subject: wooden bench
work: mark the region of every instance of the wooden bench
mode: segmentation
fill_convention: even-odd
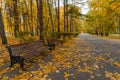
[[[49,39],[45,39],[47,40],[47,46],[50,47],[50,50],[55,50],[55,46],[60,45],[58,44],[63,44],[63,40],[59,40],[58,38],[53,38]]]
[[[10,56],[11,66],[10,66],[11,68],[14,64],[19,63],[21,68],[24,69],[24,60],[26,59],[30,59],[35,56],[44,55],[46,54],[44,53],[48,53],[47,52],[50,48],[48,46],[44,46],[44,43],[39,41],[35,41],[33,42],[21,44],[9,45],[6,46],[6,47],[8,50]]]

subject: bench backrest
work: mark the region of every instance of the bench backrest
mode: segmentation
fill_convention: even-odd
[[[57,42],[60,41],[56,38],[50,38],[52,39],[47,39],[48,44],[51,43]]]
[[[8,50],[9,54],[15,55],[19,55],[26,50],[31,50],[31,49],[44,46],[44,44],[42,42],[38,41],[33,41],[35,42],[27,43],[19,44],[11,45],[7,45],[6,47]]]

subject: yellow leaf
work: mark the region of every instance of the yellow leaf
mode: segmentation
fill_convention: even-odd
[[[116,66],[120,67],[120,63],[118,62],[117,62],[112,63]]]
[[[71,75],[65,72],[64,75],[65,78],[67,78]]]

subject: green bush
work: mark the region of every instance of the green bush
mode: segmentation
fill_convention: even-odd
[[[56,34],[60,36],[62,35],[63,36],[76,36],[80,33],[78,32],[57,32]]]
[[[19,38],[21,43],[31,42],[37,39],[36,37],[30,36],[31,32],[23,31],[18,32],[17,34]]]

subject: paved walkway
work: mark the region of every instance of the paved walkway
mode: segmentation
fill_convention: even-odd
[[[120,43],[112,41],[107,40],[100,38],[87,34],[83,33],[84,34],[81,34],[71,42],[71,46],[69,46],[70,52],[72,53],[72,57],[73,61],[70,62],[74,63],[72,67],[72,68],[65,69],[61,71],[62,72],[56,74],[56,72],[55,72],[49,75],[52,79],[53,80],[65,80],[65,73],[66,73],[70,74],[68,78],[68,80],[120,80]],[[74,62],[77,60],[79,62]],[[73,57],[74,57],[76,58],[73,59]]]
[[[98,37],[83,33],[77,37],[58,47],[57,48],[57,49],[50,53],[49,54],[47,57],[42,57],[42,60],[41,57],[35,58],[32,63],[26,63],[26,67],[28,70],[23,72],[18,69],[18,67],[15,69],[13,69],[5,68],[5,71],[1,74],[4,74],[1,76],[8,76],[9,79],[13,78],[13,79],[17,80],[21,79],[32,80],[120,80],[120,43],[113,41],[106,40]]]

